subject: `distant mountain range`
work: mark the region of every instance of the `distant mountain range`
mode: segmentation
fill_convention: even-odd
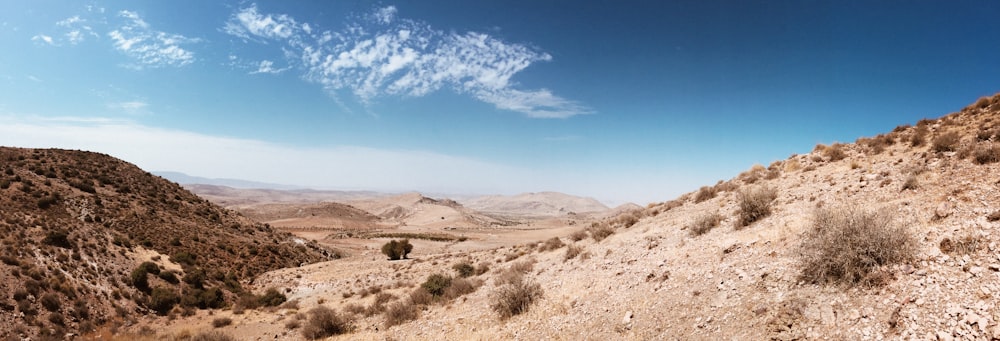
[[[292,190],[307,189],[305,187],[259,182],[238,179],[216,178],[209,178],[194,176],[179,172],[165,171],[154,171],[153,174],[182,185],[195,184],[213,185],[218,186],[223,186],[240,189],[269,189]]]

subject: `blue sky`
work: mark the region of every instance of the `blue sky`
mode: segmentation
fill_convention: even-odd
[[[0,145],[84,149],[107,153],[153,171],[178,171],[198,176],[241,179],[324,188],[488,194],[551,190],[594,197],[609,203],[660,201],[734,175],[756,163],[764,164],[810,150],[816,143],[848,142],[927,117],[938,117],[1000,90],[999,2],[985,1],[473,1],[310,1],[5,1],[0,10]]]

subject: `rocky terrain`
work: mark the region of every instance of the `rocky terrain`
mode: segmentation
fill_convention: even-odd
[[[92,332],[98,327],[130,326],[139,316],[193,314],[195,310],[230,305],[247,292],[243,288],[257,276],[271,270],[332,259],[327,250],[220,208],[172,183],[107,155],[81,151],[4,148],[0,151],[0,226],[3,232],[0,271],[0,338],[61,339],[69,335]]]
[[[670,200],[641,207],[623,207],[610,216],[595,215],[589,220],[565,220],[545,228],[496,228],[494,233],[520,236],[519,242],[490,244],[486,233],[461,241],[432,242],[413,239],[413,251],[402,260],[389,261],[378,247],[393,238],[339,239],[364,244],[344,259],[273,270],[256,276],[247,287],[266,296],[266,288],[277,288],[289,301],[270,307],[244,309],[236,303],[167,318],[149,312],[135,324],[117,329],[117,337],[178,340],[213,333],[217,339],[278,340],[324,339],[347,340],[449,340],[542,339],[575,340],[646,339],[663,340],[723,339],[1000,340],[1000,248],[996,241],[1000,233],[1000,94],[980,100],[956,113],[901,126],[884,134],[847,143],[816,146],[812,152],[752,168],[734,177]],[[459,209],[459,203],[413,195],[393,199],[398,207],[436,206],[425,223],[441,218],[444,208]],[[391,219],[392,206],[358,203],[350,205],[379,219]],[[29,245],[46,245],[44,230],[34,227]],[[20,306],[3,312],[17,324]],[[41,211],[38,202],[30,202],[22,210]],[[26,164],[16,174],[35,172]],[[40,250],[37,263],[50,260]],[[114,186],[104,186],[98,193],[110,192]],[[12,277],[2,283],[20,283]],[[20,151],[29,159],[33,151]]]

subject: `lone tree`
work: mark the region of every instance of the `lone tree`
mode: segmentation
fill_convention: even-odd
[[[403,239],[398,241],[396,240],[392,240],[382,246],[382,253],[389,257],[390,260],[395,260],[406,259],[408,254],[412,251],[413,246],[409,243],[408,239]]]

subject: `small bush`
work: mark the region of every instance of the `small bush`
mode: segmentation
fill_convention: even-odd
[[[411,302],[395,302],[388,307],[385,314],[385,326],[386,328],[404,323],[419,318],[420,309],[418,305]]]
[[[410,297],[411,302],[417,305],[428,305],[434,302],[434,296],[432,295],[426,290],[422,288],[417,288],[411,292]]]
[[[767,187],[758,187],[745,190],[740,192],[738,200],[739,206],[737,223],[736,227],[739,228],[745,227],[770,215],[772,202],[777,198],[777,190]]]
[[[61,307],[61,303],[57,295],[53,293],[47,293],[42,296],[40,300],[43,307],[52,312],[58,311]]]
[[[856,205],[829,209],[819,209],[815,212],[813,228],[807,232],[800,247],[801,277],[807,282],[873,286],[884,284],[885,274],[876,273],[881,266],[906,262],[912,260],[914,256],[916,242],[906,227],[895,222],[889,211],[868,211]]]
[[[606,224],[594,223],[588,230],[592,239],[593,239],[597,242],[601,241],[614,233],[614,229]]]
[[[986,164],[1000,162],[1000,147],[997,143],[992,143],[987,146],[983,147],[983,146],[976,148],[973,154],[973,159],[976,164]]]
[[[406,259],[408,254],[412,251],[413,246],[409,243],[408,239],[403,239],[398,241],[397,240],[393,240],[383,245],[381,249],[382,253],[386,255],[391,260],[395,260]]]
[[[461,262],[454,265],[453,268],[457,273],[459,277],[466,278],[464,277],[469,277],[475,274],[475,268],[468,262]]]
[[[524,278],[524,276],[518,276],[506,283],[497,287],[491,297],[491,301],[490,305],[491,309],[498,313],[503,320],[519,314],[526,312],[532,304],[543,296],[543,290],[539,284]]]
[[[177,278],[175,273],[172,271],[166,270],[168,271],[163,271],[159,273],[158,277],[167,282],[172,284],[176,284],[179,283],[179,279]]]
[[[69,234],[66,230],[58,229],[47,232],[45,237],[42,241],[44,244],[62,248],[67,249],[73,248],[73,243],[69,239]]]
[[[917,124],[919,125],[915,128],[910,140],[911,146],[918,147],[924,145],[928,131],[926,124]]]
[[[711,199],[715,197],[717,193],[717,189],[714,187],[704,186],[699,189],[694,198],[694,203],[699,203]]]
[[[721,220],[722,220],[722,216],[717,212],[711,212],[698,217],[688,228],[691,235],[696,236],[702,235],[708,232],[712,229],[718,226]]]
[[[421,286],[425,290],[429,293],[434,296],[442,296],[444,293],[446,288],[451,285],[452,278],[444,275],[438,274],[431,274],[427,279]]]
[[[149,302],[149,308],[161,315],[165,315],[179,302],[179,298],[175,292],[171,289],[161,287],[157,287],[152,289]]]
[[[991,222],[1000,221],[1000,210],[993,212],[986,216],[987,220],[987,221]]]
[[[568,260],[576,258],[579,255],[583,252],[583,247],[581,247],[575,244],[570,244],[567,248],[566,252],[564,256],[564,260]]]
[[[195,264],[196,259],[196,255],[190,253],[185,251],[182,251],[177,253],[170,257],[170,261],[177,263],[181,265],[192,266]]]
[[[57,197],[53,195],[49,195],[38,199],[36,203],[39,208],[42,209],[47,209],[53,205],[58,201]],[[23,186],[22,189],[24,188]]]
[[[140,266],[133,270],[130,275],[130,283],[136,288],[142,291],[146,291],[149,289],[148,284],[147,272],[144,268]]]
[[[213,328],[219,328],[231,325],[232,323],[232,319],[227,317],[220,317],[222,318],[217,318],[213,319],[212,324]]]
[[[274,307],[280,305],[286,301],[287,297],[275,288],[271,287],[271,288],[266,289],[265,293],[257,298],[258,304],[259,306],[270,307]]]
[[[481,285],[482,281],[474,279],[472,280],[464,278],[457,278],[452,280],[449,286],[444,289],[443,297],[447,300],[451,300],[473,292]]]
[[[318,306],[309,312],[309,318],[305,326],[302,327],[302,335],[307,339],[313,340],[346,333],[349,328],[348,323],[333,310],[324,306]]]
[[[544,252],[546,251],[559,249],[565,245],[560,238],[556,237],[552,237],[544,242],[539,248],[539,251]]]
[[[569,236],[572,241],[579,241],[584,239],[588,236],[587,235],[586,231],[582,230],[578,230],[573,233]]]
[[[824,150],[824,153],[829,159],[832,162],[838,161],[846,158],[846,153],[844,152],[842,144],[836,143],[829,147]]]
[[[918,178],[916,174],[910,173],[905,179],[901,187],[901,191],[910,190],[919,188],[919,182]]]
[[[159,268],[155,263],[147,261],[139,265],[139,268],[141,268],[147,273],[155,275],[159,275],[160,274],[160,270]]]
[[[946,152],[955,151],[956,147],[960,140],[960,135],[956,132],[952,131],[952,132],[945,133],[938,136],[932,141],[932,147],[934,151],[939,152]]]

